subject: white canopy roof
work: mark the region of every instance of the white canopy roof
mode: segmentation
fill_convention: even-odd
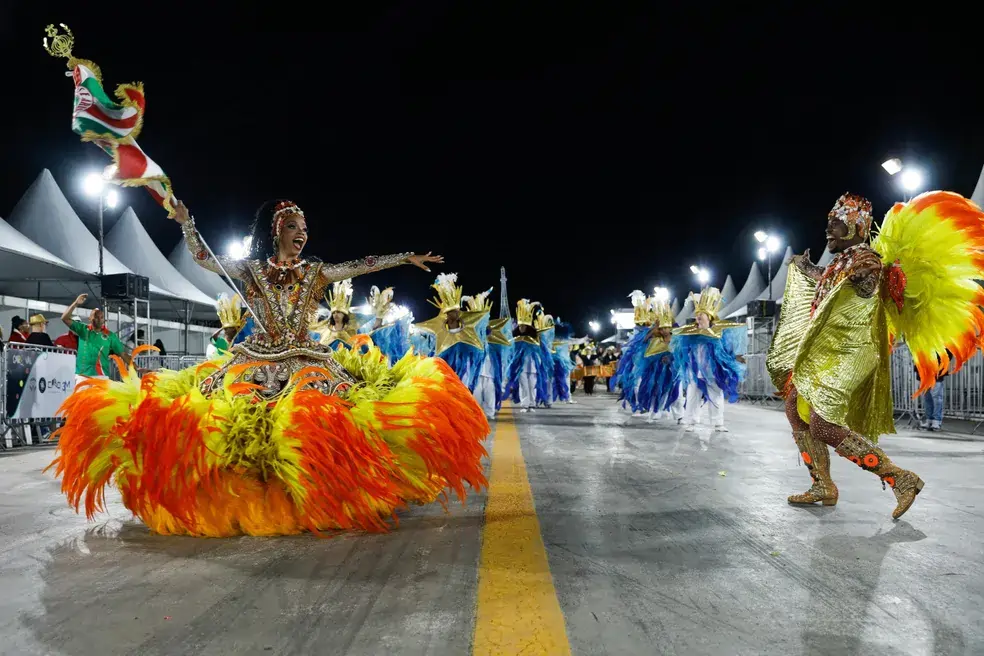
[[[127,207],[114,226],[104,238],[107,249],[120,254],[120,258],[126,266],[137,273],[148,277],[150,282],[182,299],[203,305],[214,310],[214,299],[199,290],[176,270],[155,245],[131,207]]]
[[[89,231],[75,213],[48,170],[44,169],[17,204],[10,216],[10,224],[21,233],[80,271],[98,272],[99,242]],[[104,252],[104,274],[132,273],[130,269],[123,264],[106,248]],[[175,299],[174,295],[151,282],[150,289],[152,298]]]
[[[79,293],[93,293],[96,288],[92,286],[98,280],[95,275],[80,271],[36,244],[0,218],[0,292],[19,297],[72,301]]]
[[[736,296],[737,292],[732,278],[729,273],[721,290],[723,304],[726,306]]]
[[[756,262],[753,262],[750,268],[749,273],[742,288],[733,300],[726,306],[722,312],[723,317],[726,318],[736,314],[739,309],[743,314],[749,303],[756,299],[767,286],[767,285]]]
[[[200,290],[214,299],[223,293],[231,297],[236,292],[218,275],[199,266],[194,260],[183,239],[180,239],[170,254],[167,261],[187,280],[191,282]]]
[[[971,200],[981,207],[984,207],[984,170],[983,168],[976,186],[971,196]]]
[[[788,267],[793,256],[793,251],[791,247],[787,247],[780,265],[770,284],[759,295],[756,300],[769,300],[771,286],[771,299],[777,301],[781,300],[785,287],[788,271]]]

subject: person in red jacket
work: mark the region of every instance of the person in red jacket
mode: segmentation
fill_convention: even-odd
[[[18,315],[13,317],[11,324],[11,334],[8,340],[8,343],[26,343],[29,332],[29,327],[28,322]]]
[[[78,350],[78,336],[74,333],[69,331],[54,340],[54,346],[71,350]],[[79,321],[78,316],[73,316],[72,321]]]

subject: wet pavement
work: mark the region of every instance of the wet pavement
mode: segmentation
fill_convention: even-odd
[[[649,424],[616,410],[611,397],[599,396],[508,420],[518,433],[549,568],[572,653],[584,654],[984,654],[984,501],[980,500],[984,442],[946,435],[908,432],[881,440],[890,457],[921,474],[927,488],[901,522],[892,522],[893,497],[874,476],[835,456],[832,469],[842,497],[835,508],[793,508],[784,498],[810,486],[780,412],[747,404],[727,408],[728,434],[686,433],[668,422]],[[111,491],[109,512],[91,524],[68,508],[55,480],[39,472],[54,455],[51,449],[0,451],[0,654],[468,654],[481,621],[509,625],[510,618],[477,613],[486,495],[474,495],[466,506],[412,508],[391,534],[212,540],[155,536],[130,515]]]

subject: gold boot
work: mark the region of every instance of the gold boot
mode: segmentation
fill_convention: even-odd
[[[852,432],[835,450],[840,455],[852,461],[863,469],[873,472],[881,478],[883,485],[888,484],[892,488],[897,500],[897,506],[892,515],[894,519],[898,519],[910,508],[916,497],[924,486],[924,482],[914,473],[896,466],[880,448],[865,438]]]
[[[832,506],[836,504],[839,496],[839,492],[830,475],[830,461],[828,448],[826,444],[812,437],[808,431],[794,431],[794,439],[800,451],[800,455],[812,478],[813,484],[807,492],[788,497],[788,503],[797,505],[804,504],[814,504],[821,501],[824,506]]]

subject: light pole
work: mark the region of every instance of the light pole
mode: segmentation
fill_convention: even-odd
[[[114,188],[109,188],[104,177],[99,174],[91,173],[83,180],[83,187],[86,195],[98,197],[98,241],[99,245],[98,268],[98,273],[101,278],[104,274],[104,224],[103,215],[104,207],[111,209],[115,208],[119,200],[118,192]]]
[[[769,234],[761,230],[754,233],[755,238],[762,246],[757,250],[758,260],[767,262],[767,275],[769,295],[769,301],[773,300],[772,280],[771,269],[772,256],[781,246],[781,242],[778,237]]]

